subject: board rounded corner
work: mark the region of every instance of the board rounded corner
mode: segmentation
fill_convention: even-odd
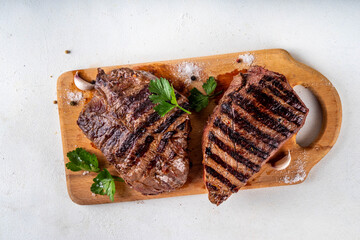
[[[67,72],[63,72],[57,79],[57,90],[60,91],[58,90],[62,87],[60,87],[63,81],[63,80],[68,78],[68,75],[73,75],[73,72],[75,71],[65,71]]]
[[[78,205],[90,205],[86,203],[85,204],[84,199],[83,199],[76,195],[76,191],[73,191],[70,183],[68,178],[66,179],[67,183],[67,192],[72,202]]]

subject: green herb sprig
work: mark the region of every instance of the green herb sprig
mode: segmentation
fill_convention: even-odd
[[[189,114],[191,114],[191,112],[185,109],[178,104],[176,98],[174,89],[167,79],[163,78],[159,78],[161,79],[151,80],[149,86],[149,91],[153,94],[149,97],[153,104],[159,104],[154,107],[154,108],[157,113],[161,116],[163,116],[174,108],[176,107],[180,109]]]
[[[115,176],[111,175],[107,169],[100,170],[98,160],[95,154],[91,154],[82,148],[76,148],[76,149],[67,153],[67,157],[71,160],[66,165],[67,168],[72,171],[79,171],[81,170],[98,173],[96,177],[93,179],[94,183],[92,185],[90,189],[93,193],[101,195],[108,195],[111,201],[114,201],[115,187],[115,181],[125,182],[122,178]]]
[[[93,172],[98,172],[101,170],[98,166],[98,161],[96,155],[88,152],[82,148],[76,148],[76,149],[72,151],[67,153],[67,157],[69,158],[70,162],[67,163],[66,166],[69,170],[74,171],[79,171],[81,170]]]
[[[202,86],[206,94],[206,95],[200,92],[197,88],[193,88],[190,92],[191,93],[189,97],[190,107],[196,111],[197,112],[199,112],[207,106],[209,102],[209,99],[213,98],[218,95],[221,94],[222,90],[214,94],[212,93],[216,90],[217,83],[214,77],[211,76]]]

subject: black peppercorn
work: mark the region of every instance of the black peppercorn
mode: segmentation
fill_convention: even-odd
[[[194,81],[196,80],[196,76],[192,75],[194,76],[191,76],[191,80]]]
[[[75,101],[71,101],[69,104],[72,106],[76,106],[77,104],[77,102]]]

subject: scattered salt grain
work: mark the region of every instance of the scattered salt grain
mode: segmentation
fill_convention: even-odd
[[[306,178],[306,174],[307,175],[305,170],[304,165],[308,159],[309,156],[308,155],[305,150],[301,153],[299,153],[298,157],[299,158],[295,160],[294,163],[297,169],[296,172],[295,176],[293,176],[294,173],[288,171],[286,176],[285,176],[281,179],[284,183],[289,184],[297,183],[298,182],[302,181]]]
[[[174,160],[173,163],[174,167],[178,169],[180,172],[184,172],[185,168],[185,165],[183,161],[181,160],[183,159],[178,158]]]
[[[89,171],[85,171],[81,174],[84,175],[88,175],[89,173]]]
[[[91,196],[96,197],[96,194],[94,193],[91,194],[93,195]]]
[[[283,182],[287,184],[290,184],[295,183],[301,181],[303,181],[305,179],[306,175],[306,173],[303,167],[300,167],[297,172],[294,178],[290,178],[289,176],[285,176],[283,179]]]
[[[69,102],[75,102],[77,103],[82,100],[83,96],[82,92],[68,92],[67,94],[67,98]]]
[[[170,178],[168,176],[164,175],[160,176],[157,177],[162,181],[166,183],[169,183]]]
[[[194,76],[198,79],[200,78],[200,74],[202,70],[202,68],[194,63],[190,62],[183,62],[177,65],[176,64],[177,72],[179,77],[184,79],[184,82],[187,86],[191,84],[191,77]]]
[[[238,58],[242,60],[242,62],[246,64],[248,66],[250,66],[253,62],[255,59],[253,55],[248,53],[240,55],[239,56]]]

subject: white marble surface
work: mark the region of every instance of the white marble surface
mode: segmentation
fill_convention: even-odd
[[[360,57],[360,1],[241,1],[178,1],[171,4],[167,1],[73,1],[18,1],[2,0],[0,5],[0,157],[2,164],[0,172],[0,239],[201,239],[360,239],[360,150],[359,145]],[[337,143],[331,152],[312,170],[305,183],[293,186],[243,191],[233,196],[218,208],[210,204],[206,195],[92,206],[80,206],[73,203],[67,195],[57,107],[53,102],[56,98],[56,79],[62,72],[74,69],[209,55],[267,48],[285,48],[298,60],[316,69],[325,75],[338,89],[343,105],[343,126]],[[71,55],[64,54],[65,49],[71,49]]]

